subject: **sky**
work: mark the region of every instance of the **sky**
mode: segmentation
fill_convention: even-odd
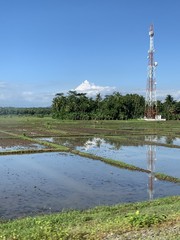
[[[43,107],[50,106],[56,93],[66,93],[70,90],[80,90],[92,95],[97,93],[108,94],[114,91],[118,91],[123,94],[132,93],[145,94],[146,89],[149,40],[149,25],[154,24],[155,61],[159,63],[156,71],[157,89],[157,97],[163,99],[167,94],[171,94],[176,100],[180,101],[180,16],[179,12],[180,6],[180,0],[63,0],[0,0],[0,107],[8,106],[17,107]]]

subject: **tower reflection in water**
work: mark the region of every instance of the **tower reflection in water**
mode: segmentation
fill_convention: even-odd
[[[153,145],[151,144],[147,146],[147,169],[150,171],[148,175],[148,188],[149,200],[152,200],[154,195],[154,182],[155,178],[154,174],[155,170],[156,152],[156,145]],[[156,142],[157,140],[156,136],[149,136],[145,138],[147,139],[146,140],[150,142]]]

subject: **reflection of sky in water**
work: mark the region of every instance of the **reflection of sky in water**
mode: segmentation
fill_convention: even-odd
[[[123,161],[130,164],[143,168],[147,169],[147,157],[148,145],[140,146],[123,146],[118,149],[117,149],[112,145],[99,138],[95,138],[91,141],[87,141],[82,147],[79,147],[75,148],[81,151],[84,151],[100,156],[107,158],[110,158],[116,160]],[[156,148],[156,152],[155,171],[157,172],[161,172],[176,177],[180,177],[180,149],[163,147],[161,146],[157,146]],[[97,142],[99,143],[101,144],[97,144]]]
[[[180,145],[180,138],[177,138],[172,142],[176,145]]]
[[[41,138],[36,138],[42,141],[53,142],[54,142],[54,138],[52,137],[45,137]]]
[[[20,145],[19,145],[8,147],[4,147],[0,146],[0,152],[16,151],[19,150],[19,151],[22,150],[26,150],[33,149],[37,150],[45,148],[45,146],[38,144],[31,144],[26,146]]]
[[[87,208],[99,205],[110,205],[122,202],[133,202],[137,201],[148,200],[148,174],[120,169],[98,161],[89,159],[68,153],[43,153],[39,154],[17,155],[7,156],[1,156],[0,161],[0,174],[1,178],[0,191],[0,218],[6,218],[27,215],[60,211],[68,208],[80,209]],[[179,187],[175,184],[158,180],[154,182],[154,198],[171,195],[177,195]]]

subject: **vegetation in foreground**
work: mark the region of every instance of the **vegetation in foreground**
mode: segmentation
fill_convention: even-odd
[[[113,236],[123,236],[124,234],[128,235],[129,239],[143,239],[141,234],[147,233],[146,239],[148,239],[148,233],[155,236],[157,233],[158,239],[179,239],[178,231],[180,227],[179,221],[180,219],[180,197],[171,197],[145,202],[129,204],[124,204],[108,207],[104,206],[82,211],[69,211],[56,214],[18,219],[0,223],[0,239],[28,240],[53,239],[64,239],[62,240],[71,239],[114,239]],[[122,240],[127,238],[118,238]],[[162,231],[159,229],[165,229]]]

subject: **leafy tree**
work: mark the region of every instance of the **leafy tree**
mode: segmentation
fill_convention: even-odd
[[[169,120],[176,119],[175,112],[175,105],[176,101],[174,101],[173,97],[171,95],[167,95],[165,99],[164,106],[164,111],[166,119]]]
[[[62,93],[57,94],[53,100],[52,106],[53,112],[53,116],[62,119],[67,119],[78,120],[82,119],[86,120],[90,119],[101,120],[114,120],[119,119],[123,120],[128,119],[135,119],[140,118],[144,116],[145,101],[144,97],[137,94],[129,94],[123,95],[118,92],[115,92],[110,95],[106,95],[103,99],[100,94],[96,95],[95,99],[87,97],[85,93],[78,93],[75,91],[69,91],[65,97]],[[168,119],[179,119],[180,111],[180,103],[175,101],[171,95],[168,95],[163,104],[161,101],[157,101],[158,108],[158,112]]]
[[[143,116],[144,108],[144,97],[140,96],[136,94],[129,94],[122,96],[119,92],[115,92],[111,95],[106,95],[102,100],[101,94],[97,94],[95,99],[88,98],[85,93],[78,93],[75,91],[69,91],[66,97],[62,94],[57,94],[55,98],[52,105],[54,116],[64,119],[64,118],[77,120],[80,119],[97,119],[95,120],[103,119],[107,120],[124,119],[138,118]]]

